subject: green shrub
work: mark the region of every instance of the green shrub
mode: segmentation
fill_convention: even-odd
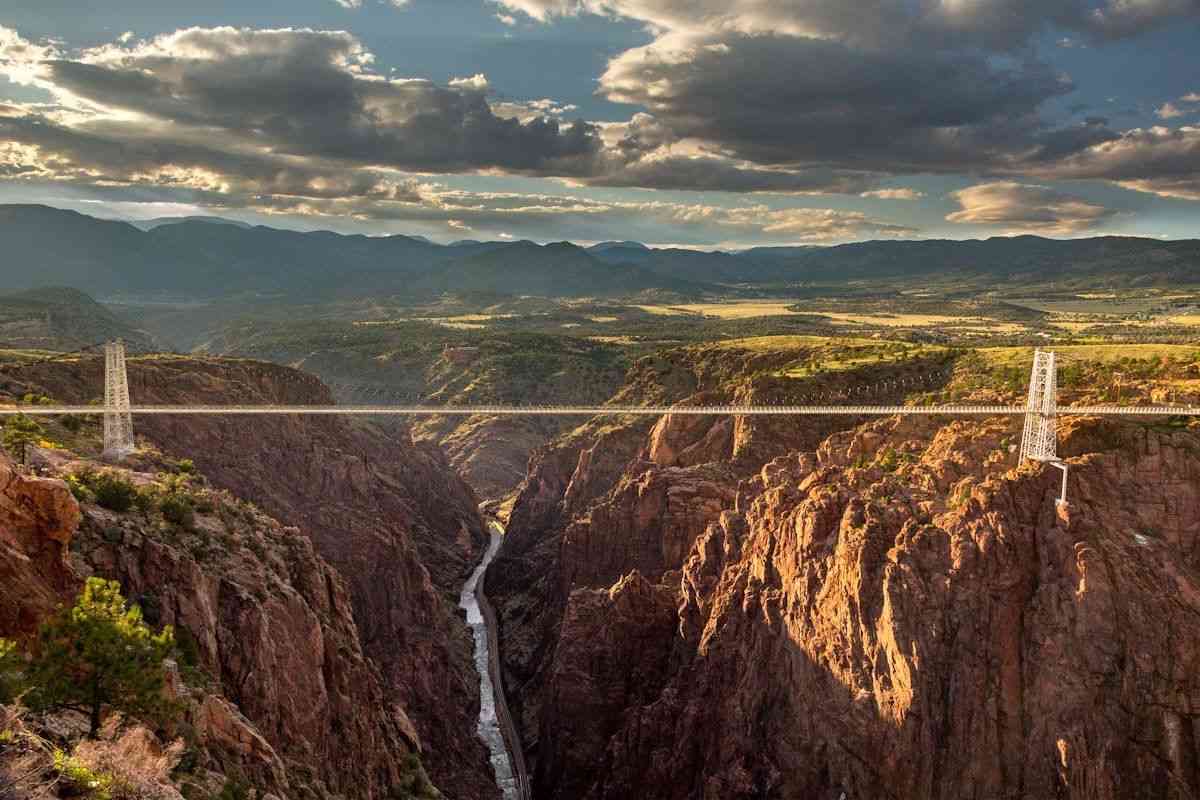
[[[215,800],[249,800],[250,796],[250,786],[244,779],[237,777],[231,777],[226,779],[226,781],[220,793],[216,796]]]
[[[4,639],[0,639],[0,704],[9,704],[21,693],[21,673],[23,662],[14,642]]]
[[[133,505],[136,510],[143,514],[148,514],[154,510],[157,506],[158,502],[157,492],[151,487],[139,487],[136,491],[133,500]]]
[[[92,503],[96,502],[96,497],[86,479],[77,474],[69,474],[65,479],[72,494],[78,502],[85,503],[83,502]]]
[[[80,416],[73,414],[67,414],[60,417],[60,422],[65,429],[72,433],[76,433],[82,428],[84,420]]]
[[[398,785],[393,788],[389,796],[395,800],[437,800],[443,797],[441,793],[432,783],[428,777],[418,756],[414,753],[409,753],[403,757],[400,763],[400,779]]]
[[[176,463],[175,468],[178,473],[188,475],[194,474],[197,471],[193,460],[189,459],[181,459]]]
[[[97,504],[104,508],[120,513],[128,512],[134,505],[137,493],[132,483],[117,473],[109,471],[105,471],[94,475],[90,487],[95,496]]]
[[[191,497],[179,491],[172,491],[164,495],[160,503],[160,510],[166,520],[176,525],[190,528],[194,522],[194,509]]]

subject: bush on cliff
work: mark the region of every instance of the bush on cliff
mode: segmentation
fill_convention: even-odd
[[[21,681],[21,674],[23,663],[15,643],[5,639],[0,639],[0,706],[13,702],[20,693]]]
[[[136,487],[119,473],[107,470],[97,472],[89,468],[78,473],[66,476],[67,483],[76,499],[81,502],[94,502],[104,508],[121,513],[126,512],[139,503],[139,493]]]
[[[128,511],[133,507],[136,496],[136,489],[130,481],[115,473],[106,471],[97,474],[92,484],[92,489],[95,495],[97,504],[104,508],[121,513]]]
[[[415,753],[409,753],[403,757],[400,763],[401,773],[399,784],[395,786],[389,796],[390,800],[438,800],[444,797],[440,791],[433,785],[424,769],[420,759]]]
[[[163,661],[174,649],[174,636],[170,625],[155,635],[143,621],[140,607],[126,604],[118,583],[90,577],[75,607],[64,610],[41,627],[33,659],[27,671],[28,692],[27,703],[35,710],[73,709],[89,715],[89,738],[96,738],[106,707],[144,718],[161,720],[170,709],[163,697],[164,677]]]
[[[160,502],[160,510],[167,521],[189,529],[194,523],[194,507],[191,498],[181,492],[173,491],[164,495]]]

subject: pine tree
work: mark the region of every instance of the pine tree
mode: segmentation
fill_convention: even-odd
[[[35,444],[43,438],[44,430],[40,424],[33,419],[23,414],[17,414],[8,418],[3,426],[2,438],[4,448],[22,464],[26,463],[27,451],[29,446]]]
[[[163,696],[164,678],[163,661],[174,649],[174,636],[170,625],[157,635],[143,622],[140,607],[127,605],[118,583],[90,577],[76,605],[43,625],[39,634],[37,651],[25,675],[31,690],[28,696],[29,707],[39,710],[73,709],[90,715],[89,739],[96,737],[106,707],[141,717],[160,718],[168,709]]]

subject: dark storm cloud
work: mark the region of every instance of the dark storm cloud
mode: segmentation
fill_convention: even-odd
[[[1160,127],[1127,131],[1119,137],[1083,150],[1046,167],[1042,173],[1048,177],[1062,179],[1100,179],[1115,182],[1127,188],[1169,197],[1200,200],[1200,127],[1185,127],[1175,129]]]
[[[827,170],[807,170],[799,174],[735,164],[712,153],[699,160],[668,158],[661,152],[676,136],[643,113],[626,124],[624,137],[616,147],[605,147],[599,126],[581,120],[562,122],[561,109],[513,116],[497,114],[488,97],[489,86],[484,75],[454,80],[446,87],[422,79],[388,80],[373,70],[373,56],[349,33],[300,30],[217,29],[187,29],[146,42],[109,45],[82,52],[74,58],[49,58],[36,61],[40,84],[64,100],[93,109],[86,126],[108,125],[110,142],[122,138],[121,128],[145,141],[145,122],[127,118],[131,112],[142,116],[163,133],[152,160],[168,163],[179,137],[222,141],[227,151],[268,149],[274,154],[318,159],[356,169],[387,168],[430,174],[490,170],[522,175],[563,177],[597,185],[752,192],[858,192],[875,184],[870,178]],[[75,141],[69,156],[96,165],[102,151],[115,160],[108,169],[120,170],[129,155],[95,140],[89,154]],[[237,167],[241,155],[224,159],[216,152],[189,161],[223,173]],[[60,132],[45,131],[47,149],[61,148],[65,141]],[[145,160],[151,145],[143,141],[136,156]]]
[[[439,86],[424,80],[388,80],[369,71],[371,59],[354,37],[338,32],[189,29],[134,48],[104,48],[80,60],[46,61],[46,81],[59,90],[107,108],[127,110],[182,125],[213,128],[269,144],[282,152],[413,170],[448,171],[495,168],[524,172],[583,173],[600,147],[596,127],[581,121],[562,125],[557,119],[538,118],[524,122],[495,116],[482,92]]]
[[[1035,112],[1044,101],[1072,90],[1071,83],[1041,63],[1023,62],[1000,68],[978,53],[858,50],[843,42],[782,36],[723,35],[694,42],[684,54],[652,45],[614,59],[601,81],[609,99],[646,106],[675,136],[701,139],[729,154],[761,164],[784,166],[815,162],[839,168],[896,172],[911,170],[957,171],[1001,164],[1035,145],[1043,130]]]
[[[701,151],[740,159],[758,166],[799,171],[816,166],[838,172],[902,174],[924,172],[1006,175],[1043,174],[1055,161],[1097,160],[1096,152],[1123,137],[1095,115],[1081,125],[1063,127],[1045,117],[1046,102],[1074,91],[1073,80],[1038,58],[1034,36],[1048,30],[1071,31],[1098,45],[1200,15],[1200,0],[868,0],[859,4],[836,0],[494,0],[539,20],[581,13],[607,14],[646,22],[657,36],[651,44],[627,51],[611,61],[601,80],[601,92],[611,100],[641,105],[654,116],[651,143],[688,139]],[[1172,155],[1179,148],[1166,137],[1156,137],[1122,168],[1155,176],[1163,162],[1182,167],[1185,186],[1189,169]],[[635,138],[618,146],[625,152],[640,152]],[[1151,185],[1132,178],[1122,181],[1132,189]]]

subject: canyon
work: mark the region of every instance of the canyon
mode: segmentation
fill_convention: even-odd
[[[190,458],[218,497],[191,534],[173,533],[72,498],[64,483],[0,462],[1,636],[25,635],[91,573],[117,578],[154,620],[186,631],[212,681],[204,690],[181,683],[206,769],[237,769],[277,797],[387,798],[420,771],[449,798],[764,798],[1188,798],[1200,792],[1195,676],[1200,658],[1200,435],[1195,426],[1074,417],[1061,423],[1058,449],[1070,466],[1070,504],[1057,507],[1058,471],[1019,461],[1020,419],[930,417],[755,419],[670,415],[590,419],[534,448],[524,479],[499,523],[480,516],[480,499],[437,447],[391,427],[332,419],[147,418],[137,426],[145,447],[122,468],[144,482],[179,458]],[[706,343],[636,359],[613,399],[626,403],[774,402],[795,390],[796,341],[781,349]],[[333,396],[317,379],[294,369],[248,360],[156,356],[131,361],[131,389],[146,402],[330,403]],[[977,364],[950,352],[920,352],[803,377],[808,392],[882,384],[881,402],[904,400],[913,375],[937,375],[932,391],[975,399],[1012,399],[976,375]],[[82,361],[33,367],[22,379],[57,398],[87,400],[100,365]],[[90,456],[43,449],[36,464],[66,475]],[[1087,398],[1098,382],[1090,377],[1064,389],[1064,397]]]

